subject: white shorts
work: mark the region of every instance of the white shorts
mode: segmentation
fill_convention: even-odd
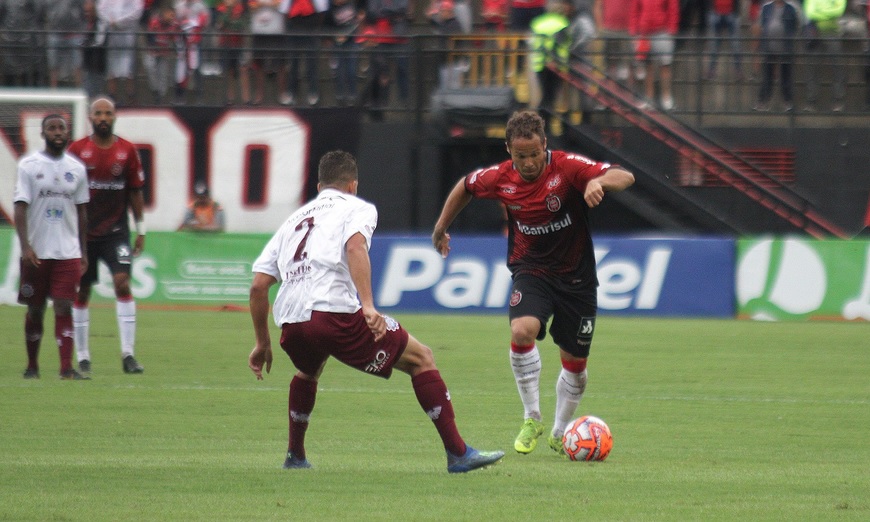
[[[662,65],[671,65],[673,62],[675,47],[675,41],[673,36],[668,33],[657,33],[649,37],[650,43],[650,50],[648,59],[653,60]]]
[[[133,78],[133,73],[135,58],[135,47],[136,37],[135,33],[110,33],[107,37],[106,41],[107,53],[107,70],[106,74],[107,78]]]

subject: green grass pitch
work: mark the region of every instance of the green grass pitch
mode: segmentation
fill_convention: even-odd
[[[452,397],[460,430],[470,445],[508,453],[499,465],[464,475],[448,475],[442,446],[427,416],[419,409],[407,376],[398,372],[386,382],[330,362],[322,379],[306,445],[314,470],[281,470],[287,430],[286,395],[292,367],[275,340],[275,362],[271,374],[258,383],[245,365],[253,341],[248,314],[235,312],[139,309],[137,356],[146,369],[143,375],[124,375],[121,370],[113,308],[92,309],[93,381],[60,381],[50,309],[41,357],[41,380],[24,381],[23,307],[1,306],[0,323],[0,520],[205,520],[469,520],[870,520],[870,323],[761,323],[745,321],[599,317],[589,370],[589,386],[577,414],[594,414],[606,420],[614,433],[615,446],[606,463],[572,463],[559,458],[542,442],[531,456],[518,455],[511,447],[523,415],[508,362],[508,332],[506,316],[396,315],[405,327],[433,350]],[[543,361],[542,406],[547,426],[552,422],[558,354],[549,339],[540,344]]]

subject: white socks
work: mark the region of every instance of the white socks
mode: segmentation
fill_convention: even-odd
[[[116,303],[116,311],[121,349],[122,357],[130,356],[134,355],[136,320],[136,310],[135,301],[122,301],[118,300]]]
[[[72,311],[72,316],[74,331],[74,341],[78,362],[85,360],[90,361],[90,356],[88,340],[89,340],[89,309],[73,306]]]
[[[136,310],[135,301],[116,301],[116,310],[122,358],[134,354],[136,322]],[[77,357],[77,361],[90,360],[89,343],[89,309],[73,306],[72,315],[74,330],[74,339]]]
[[[585,391],[587,380],[587,370],[585,369],[580,373],[572,373],[563,368],[558,378],[556,386],[556,405],[554,425],[551,434],[555,437],[560,438],[563,434],[566,427],[575,417],[576,411],[579,404]]]
[[[529,351],[524,353],[510,352],[511,365],[515,378],[520,397],[524,407],[524,418],[533,418],[540,421],[541,417],[539,398],[539,381],[542,366],[537,346],[535,346]]]

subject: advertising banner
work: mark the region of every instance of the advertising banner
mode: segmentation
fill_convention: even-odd
[[[734,314],[733,241],[720,239],[663,239],[597,238],[595,251],[600,282],[599,303],[601,312],[652,316],[656,315],[730,317]],[[506,239],[502,237],[453,237],[451,256],[444,260],[433,248],[427,236],[375,236],[371,251],[376,306],[385,311],[404,312],[453,312],[502,313],[506,310],[512,279],[505,265]],[[252,264],[268,240],[268,234],[200,234],[189,232],[148,233],[145,252],[134,261],[131,287],[135,298],[142,303],[222,306],[229,305],[247,306]],[[0,303],[14,303],[17,295],[19,245],[12,228],[2,228],[0,232],[0,259],[3,281],[0,291]],[[94,302],[113,300],[114,295],[108,268],[100,266],[100,284],[94,285]]]
[[[628,315],[734,317],[734,241],[729,239],[681,238],[628,238],[602,237],[595,239],[595,252],[600,285],[598,293],[600,312]],[[374,243],[371,254],[374,271],[373,284],[376,294],[376,306],[384,310],[395,309],[405,311],[434,312],[456,311],[480,313],[506,312],[511,286],[511,278],[505,263],[507,245],[504,237],[456,237],[451,240],[451,253],[445,260],[433,248],[429,237],[383,237]]]
[[[800,238],[757,238],[739,240],[736,287],[739,316],[760,320],[834,319],[870,321],[870,240],[815,240]]]
[[[209,305],[213,306],[234,305],[247,306],[253,261],[265,245],[270,236],[261,234],[200,234],[192,232],[148,232],[144,253],[134,259],[131,277],[131,291],[138,302],[165,305]],[[1,228],[0,233],[0,267],[3,277],[0,289],[0,303],[11,304],[16,302],[18,289],[20,247],[13,228]],[[101,262],[98,270],[100,282],[93,287],[92,301],[96,303],[115,300],[109,269]]]

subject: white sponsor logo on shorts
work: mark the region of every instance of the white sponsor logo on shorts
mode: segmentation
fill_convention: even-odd
[[[384,367],[390,358],[389,354],[383,350],[379,350],[375,356],[374,360],[367,365],[365,369],[366,372],[375,373],[382,371]]]

